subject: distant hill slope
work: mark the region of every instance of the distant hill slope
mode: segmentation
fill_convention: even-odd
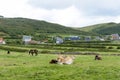
[[[42,34],[57,34],[55,33],[60,34],[72,34],[83,35],[90,34],[84,31],[76,30],[69,27],[66,27],[58,24],[50,23],[49,22],[36,20],[23,18],[0,18],[0,36],[15,37],[21,37],[23,35],[27,35],[38,36]]]
[[[106,23],[98,24],[94,25],[81,28],[78,29],[84,31],[89,32],[93,32],[98,34],[107,35],[116,33],[120,34],[120,24],[115,23],[111,22],[112,23]]]

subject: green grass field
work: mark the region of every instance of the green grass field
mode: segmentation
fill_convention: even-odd
[[[58,54],[40,54],[37,56],[31,56],[26,52],[11,52],[11,54],[6,54],[6,51],[1,50],[0,53],[0,80],[120,80],[120,56],[102,56],[103,59],[100,61],[95,61],[94,59],[94,55],[76,55],[76,58],[73,64],[69,65],[49,64],[49,62],[52,59],[56,59],[57,55]]]

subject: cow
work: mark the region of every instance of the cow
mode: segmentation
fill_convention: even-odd
[[[58,64],[72,64],[75,58],[74,56],[65,56],[61,55],[57,58]]]
[[[35,53],[36,57],[38,54],[38,50],[36,49],[33,49],[29,50],[29,56],[31,53],[32,57]]]
[[[7,54],[10,54],[10,51],[8,49]]]
[[[97,54],[96,56],[95,54],[95,60],[102,60],[102,57],[101,56]]]
[[[53,64],[57,64],[59,62],[55,59],[53,59],[48,63]]]

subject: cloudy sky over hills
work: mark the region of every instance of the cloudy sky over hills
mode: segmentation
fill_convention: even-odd
[[[115,22],[119,23],[120,21],[120,9],[119,11],[120,5],[120,0],[0,0],[0,15],[2,15],[6,17],[19,17],[30,18],[34,19],[43,20],[55,23],[61,24],[67,26],[77,27],[81,27],[95,24],[102,23],[111,22]]]

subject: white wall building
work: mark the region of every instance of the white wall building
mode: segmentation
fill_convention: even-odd
[[[56,44],[60,44],[63,43],[63,39],[59,37],[56,37]]]
[[[22,39],[22,41],[26,44],[27,44],[33,39],[31,38],[33,37],[29,36],[24,35]]]

